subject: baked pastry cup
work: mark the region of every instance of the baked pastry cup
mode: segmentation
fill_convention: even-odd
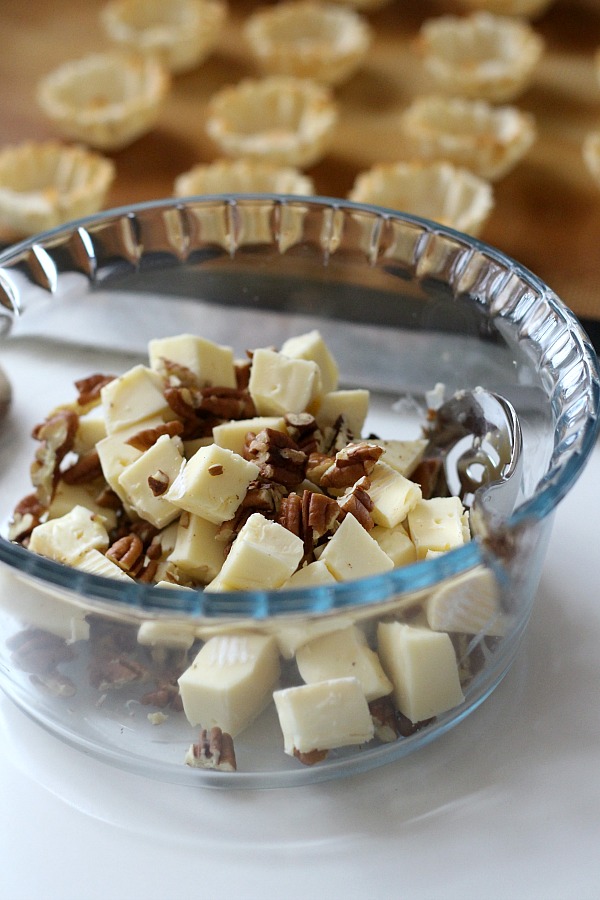
[[[587,168],[599,188],[600,186],[600,130],[595,130],[587,134],[584,139],[582,147],[583,158]]]
[[[273,164],[306,168],[314,164],[324,156],[332,141],[338,117],[338,108],[329,87],[308,79],[301,79],[291,76],[270,76],[260,79],[245,79],[235,85],[222,88],[209,101],[206,125],[207,133],[225,155],[231,157],[267,161]]]
[[[415,44],[423,59],[424,67],[439,89],[447,94],[505,103],[521,94],[530,83],[543,51],[544,42],[527,21],[485,12],[476,12],[466,16],[446,15],[427,20],[422,25]]]
[[[329,84],[336,85],[348,80],[363,63],[371,43],[372,33],[370,27],[362,16],[354,10],[334,3],[319,3],[314,0],[291,0],[274,6],[261,8],[250,15],[244,26],[244,35],[252,57],[264,73],[289,75],[310,78]]]
[[[476,10],[482,10],[496,14],[512,16],[519,16],[527,18],[535,18],[543,14],[552,4],[556,0],[460,0],[460,3],[465,7]]]
[[[464,169],[447,162],[402,161],[394,163],[382,163],[358,175],[348,196],[351,201],[382,206],[432,220],[462,232],[477,236],[492,211],[494,204],[493,189],[489,182]]]
[[[109,39],[125,49],[156,54],[172,73],[180,73],[197,67],[212,53],[219,39],[227,14],[227,6],[223,0],[147,0],[113,0],[100,11],[101,22]]]
[[[430,95],[416,98],[401,116],[401,127],[408,140],[412,152],[424,159],[446,160],[469,169],[483,178],[494,181],[504,176],[518,164],[536,140],[537,132],[534,116],[513,106],[491,104],[486,101],[463,98],[450,98],[440,95]]]
[[[49,141],[43,143],[27,142],[6,147],[0,151],[0,226],[14,237],[26,237],[57,226],[70,220],[93,214],[102,207],[107,193],[115,177],[115,167],[112,161],[82,147],[64,145],[58,142]]]
[[[158,119],[170,86],[169,73],[161,63],[153,56],[114,51],[94,54],[65,63],[42,79],[38,86],[37,99],[41,108],[63,137],[82,142],[99,150],[110,151],[124,148],[153,127]]]
[[[314,195],[315,191],[312,179],[293,167],[278,166],[263,162],[240,159],[238,160],[218,160],[210,164],[199,164],[176,178],[174,185],[174,195],[180,197],[201,194],[242,193],[268,193],[302,195],[307,196]]]

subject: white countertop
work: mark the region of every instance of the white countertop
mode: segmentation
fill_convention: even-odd
[[[596,900],[600,895],[600,577],[592,575],[599,551],[600,445],[580,480],[559,509],[532,620],[514,667],[493,695],[461,725],[417,754],[367,774],[314,787],[271,791],[220,791],[159,784],[108,767],[50,737],[0,695],[0,897],[11,900],[168,900],[186,897],[259,898],[367,900],[371,898],[543,898],[547,900]]]

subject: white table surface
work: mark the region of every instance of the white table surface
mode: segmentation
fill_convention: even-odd
[[[559,508],[532,621],[513,668],[495,693],[460,726],[418,754],[364,775],[329,784],[283,790],[226,792],[159,784],[111,768],[59,743],[0,696],[0,895],[5,900],[167,900],[193,897],[354,900],[376,898],[526,898],[598,900],[600,893],[600,592],[597,570],[599,552],[600,450],[598,446],[583,476]]]

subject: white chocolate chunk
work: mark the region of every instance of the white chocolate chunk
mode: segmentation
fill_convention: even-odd
[[[259,513],[254,513],[248,519],[238,534],[224,562],[219,575],[221,589],[230,590],[276,589],[281,587],[298,567],[304,553],[304,546],[302,540],[280,524],[269,520]]]
[[[405,520],[410,511],[420,499],[422,495],[421,489],[419,485],[411,481],[387,464],[379,460],[369,476],[370,484],[368,491],[374,505],[371,514],[375,523],[389,528],[393,528]]]
[[[167,492],[166,499],[180,508],[188,511],[217,524],[232,518],[246,493],[250,482],[256,478],[260,467],[227,449],[212,444],[198,450],[185,465]]]
[[[284,751],[291,756],[295,750],[306,753],[316,750],[327,750],[345,746],[362,744],[371,740],[374,735],[374,726],[361,685],[355,677],[345,677],[275,691],[273,696],[284,740]]]
[[[399,567],[413,563],[417,560],[416,549],[410,537],[402,525],[398,525],[394,528],[388,528],[384,526],[375,526],[370,533],[371,537],[375,540],[381,548],[392,560],[395,567]]]
[[[457,632],[472,635],[482,633],[493,636],[501,636],[506,633],[507,621],[500,605],[500,589],[493,574],[489,569],[477,568],[454,578],[433,592],[425,603],[425,610],[429,627],[434,631]]]
[[[129,370],[103,387],[101,391],[102,406],[107,432],[111,434],[128,426],[156,416],[163,418],[175,418],[164,397],[162,379],[157,373],[140,364]]]
[[[170,622],[164,622],[159,619],[143,621],[139,627],[137,635],[138,643],[145,646],[174,649],[187,650],[191,648],[195,639],[195,630],[182,624]],[[169,583],[162,583],[160,587],[179,587]]]
[[[105,551],[109,544],[108,534],[103,522],[89,510],[82,506],[76,506],[67,514],[59,518],[50,520],[35,527],[31,533],[29,549],[36,553],[63,563],[75,565],[78,559],[91,549]]]
[[[198,581],[206,583],[212,580],[219,572],[224,560],[224,542],[217,540],[218,525],[198,516],[184,512],[179,520],[175,545],[168,557],[168,561],[174,563],[178,568]]]
[[[322,560],[315,560],[297,571],[281,586],[285,588],[295,589],[296,588],[330,584],[335,584],[336,580],[325,564]]]
[[[180,509],[167,499],[166,492],[155,494],[151,485],[157,480],[169,486],[176,480],[185,463],[181,452],[182,444],[178,438],[173,438],[163,434],[150,448],[142,453],[140,457],[124,469],[118,479],[119,486],[124,493],[126,502],[138,515],[158,528],[163,528],[180,515]]]
[[[280,416],[258,416],[252,418],[228,422],[217,425],[213,428],[213,437],[214,443],[241,455],[244,447],[246,435],[250,432],[255,434],[266,428],[286,433],[287,431],[284,419]]]
[[[131,583],[132,579],[115,563],[97,549],[90,549],[77,559],[74,564],[76,568],[91,574],[111,578],[122,581]]]
[[[462,503],[458,497],[445,497],[419,500],[408,514],[408,524],[410,534],[417,551],[418,559],[424,559],[428,550],[444,552],[464,544],[465,538]]]
[[[297,651],[296,660],[300,674],[304,681],[310,683],[345,677],[355,677],[359,682],[368,702],[392,693],[393,686],[383,670],[378,656],[368,645],[363,632],[354,624],[344,629],[312,640],[305,644]]]
[[[116,526],[117,520],[116,511],[97,504],[98,487],[97,483],[76,485],[68,484],[60,479],[48,509],[48,519],[59,518],[72,510],[74,506],[83,506],[102,519],[108,531]]]
[[[229,634],[210,638],[200,651],[192,664],[180,677],[178,681],[185,714],[190,724],[207,728],[217,726],[234,736],[243,730],[267,706],[279,677],[279,657],[273,637],[255,634]]]
[[[219,345],[207,339],[190,334],[181,335],[151,340],[148,345],[149,359],[152,369],[160,371],[163,360],[170,360],[190,370],[197,377],[200,387],[209,385],[236,388],[235,364],[232,347]]]
[[[288,413],[297,413],[306,411],[321,393],[320,371],[318,365],[311,360],[289,358],[278,352],[265,348],[260,348],[254,351],[250,373],[249,390],[259,415],[272,416],[282,416]]]
[[[384,449],[383,461],[404,476],[410,478],[411,475],[422,460],[428,441],[424,439],[416,440],[374,440],[376,444]]]
[[[318,330],[313,330],[304,334],[292,337],[286,340],[280,349],[281,353],[289,357],[305,359],[314,361],[320,367],[322,389],[324,393],[336,390],[338,385],[339,372],[337,363]]]
[[[333,427],[341,415],[346,427],[354,440],[360,439],[368,411],[370,396],[369,391],[364,389],[342,389],[325,393],[320,402],[316,415],[317,424],[322,431]]]
[[[353,515],[346,515],[339,527],[325,547],[320,556],[320,561],[324,563],[338,581],[346,581],[361,578],[391,570],[393,566],[393,562]]]
[[[380,622],[377,629],[378,653],[384,669],[394,686],[394,697],[397,708],[414,723],[419,722],[440,714],[460,704],[464,699],[460,685],[457,661],[452,643],[448,634],[432,631],[424,627],[395,622]]]

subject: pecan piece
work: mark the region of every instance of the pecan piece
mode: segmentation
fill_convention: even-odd
[[[321,476],[320,485],[325,488],[337,490],[352,487],[360,478],[370,475],[383,452],[383,448],[366,440],[358,443],[349,445],[336,453],[335,461]]]
[[[180,420],[183,427],[181,433],[183,439],[192,439],[210,436],[213,428],[220,420],[215,417],[209,417],[198,410],[195,404],[196,391],[189,387],[182,386],[165,388],[164,395],[169,406]]]
[[[27,543],[33,529],[41,522],[42,518],[46,511],[46,507],[42,504],[36,494],[30,494],[20,500],[14,509],[8,532],[8,536],[9,540],[19,543]]]
[[[234,745],[231,735],[221,730],[218,726],[213,726],[209,732],[206,728],[201,730],[198,742],[191,745],[186,755],[185,762],[188,766],[212,769],[223,771],[236,771],[237,767]]]
[[[96,449],[92,449],[81,455],[75,463],[61,473],[61,477],[64,482],[69,485],[76,485],[90,483],[103,475],[100,459]]]
[[[31,627],[19,632],[7,641],[8,648],[12,651],[11,660],[20,669],[33,675],[45,677],[55,673],[59,664],[73,660],[76,656],[74,651],[63,638],[39,628]]]
[[[144,550],[142,539],[136,533],[132,532],[115,541],[107,550],[105,556],[121,568],[125,572],[131,574],[138,564],[143,556]]]
[[[294,748],[293,755],[297,759],[304,765],[311,766],[323,761],[328,756],[328,750],[322,750],[316,749],[305,752],[300,751]]]
[[[167,681],[168,682],[159,682],[154,690],[146,693],[140,699],[140,703],[144,705],[151,705],[163,709],[169,707],[177,711],[183,711],[183,704],[180,696],[178,684]]]
[[[307,490],[301,496],[292,492],[282,500],[277,520],[284,527],[303,540],[304,544],[304,559],[309,558],[313,551],[316,542],[325,535],[332,532],[338,520],[340,510],[335,500],[322,494],[314,493]]]
[[[196,397],[196,408],[204,413],[209,414],[218,418],[228,420],[233,419],[237,420],[250,418],[256,415],[256,409],[250,393],[246,390],[236,388],[209,386],[200,389],[199,393]]]
[[[348,514],[352,514],[367,531],[372,530],[375,524],[371,514],[374,504],[368,492],[371,483],[367,477],[362,477],[339,498],[337,502],[343,518]]]
[[[75,387],[78,391],[77,404],[80,407],[86,407],[92,404],[99,402],[102,388],[109,383],[114,380],[115,376],[102,374],[98,373],[79,380],[75,382]]]
[[[155,444],[159,437],[166,434],[170,437],[181,435],[184,430],[184,424],[176,419],[155,427],[141,430],[128,438],[125,443],[143,452],[151,447]]]
[[[170,483],[170,476],[161,469],[158,469],[157,471],[148,477],[147,482],[152,494],[157,497],[162,495],[168,490]]]
[[[400,734],[400,724],[395,706],[390,695],[388,695],[369,702],[369,710],[374,724],[376,737],[383,743],[390,743],[396,740]]]
[[[65,409],[57,412],[33,429],[32,435],[34,439],[40,441],[40,445],[36,451],[31,468],[31,481],[42,504],[48,506],[52,499],[59,476],[59,467],[66,454],[72,450],[78,425],[79,417],[75,412]]]
[[[320,448],[322,437],[321,433],[314,416],[306,412],[299,413],[289,413],[284,416],[284,420],[288,429],[288,433],[299,449],[304,451],[308,455],[314,452],[318,452]]]
[[[91,661],[89,672],[91,685],[101,691],[121,688],[132,683],[148,681],[149,673],[145,666],[130,657],[121,656],[113,658],[100,657]]]
[[[184,387],[199,388],[200,384],[199,380],[195,373],[188,367],[171,359],[164,357],[160,357],[156,364],[156,369],[162,376],[170,387]]]
[[[307,463],[307,454],[297,448],[293,440],[286,434],[274,429],[266,428],[255,434],[251,432],[247,435],[243,453],[244,457],[259,466],[261,479],[281,484],[290,489],[301,483],[305,478]]]

